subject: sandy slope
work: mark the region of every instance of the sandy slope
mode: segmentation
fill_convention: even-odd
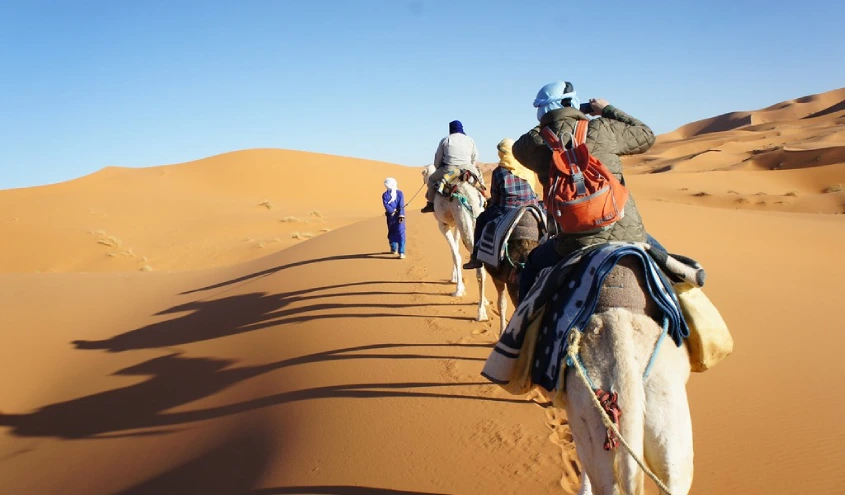
[[[562,450],[548,439],[547,410],[502,393],[478,375],[492,338],[475,332],[491,325],[472,322],[474,290],[460,302],[448,297],[446,249],[429,217],[411,215],[410,257],[402,262],[383,255],[381,218],[344,228],[257,261],[198,273],[0,275],[6,344],[0,352],[4,395],[0,425],[0,478],[8,493],[130,493],[561,493]],[[845,217],[755,213],[663,204],[645,200],[641,205],[651,230],[674,251],[697,257],[709,271],[708,294],[720,306],[736,337],[736,353],[713,371],[693,376],[689,386],[696,441],[696,493],[833,493],[845,480],[837,465],[845,456],[844,432],[837,424],[845,385],[821,377],[841,376],[839,323],[834,307],[841,299],[842,264],[829,264],[845,241]],[[694,231],[676,228],[679,215],[699,225]],[[784,242],[784,231],[803,241]]]
[[[504,395],[478,375],[490,338],[472,332],[485,326],[473,322],[471,300],[454,301],[442,279],[449,258],[432,222],[416,213],[409,258],[401,261],[384,255],[383,222],[380,218],[330,233],[280,253],[249,263],[199,274],[130,273],[104,274],[2,275],[0,299],[9,330],[2,353],[4,399],[0,419],[0,478],[7,493],[92,493],[400,493],[376,489],[407,490],[412,493],[512,493],[526,486],[539,493],[554,493],[561,475],[559,449],[549,441],[542,408]],[[312,491],[304,486],[359,487]]]
[[[0,191],[0,237],[6,241],[0,254],[0,272],[105,272],[142,270],[167,271],[221,266],[262,256],[358,220],[378,214],[384,178],[394,174],[410,199],[421,183],[420,169],[377,162],[276,149],[259,149],[234,152],[182,164],[136,169],[110,167],[74,181],[41,187]]]

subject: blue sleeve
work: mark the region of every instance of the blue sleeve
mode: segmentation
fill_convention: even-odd
[[[402,191],[401,190],[397,190],[397,202],[398,202],[397,206],[399,210],[399,216],[405,216],[405,206],[404,195]]]
[[[389,191],[387,191],[383,193],[382,197],[383,205],[385,209],[386,213],[391,214],[392,210],[389,204],[390,202],[390,196]]]

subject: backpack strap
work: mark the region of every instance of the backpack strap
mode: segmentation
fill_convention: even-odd
[[[553,151],[563,151],[564,148],[560,139],[551,129],[549,126],[546,126],[541,129],[540,134],[547,146]]]
[[[578,164],[578,160],[576,152],[576,148],[581,145],[585,144],[588,121],[584,120],[578,120],[573,130],[570,149],[566,150],[567,156],[570,163],[572,182],[575,187],[576,193],[579,197],[587,194],[587,190],[585,184],[585,180],[582,169]],[[586,166],[588,164],[582,164]]]
[[[589,121],[585,120],[578,120],[575,127],[574,132],[574,139],[573,148],[577,145],[584,144],[586,141],[586,137]]]

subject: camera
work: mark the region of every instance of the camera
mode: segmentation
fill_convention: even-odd
[[[579,109],[582,113],[589,114],[593,112],[593,109],[591,103],[587,102],[588,103],[581,103],[579,107]]]

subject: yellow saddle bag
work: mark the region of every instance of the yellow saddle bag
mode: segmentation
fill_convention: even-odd
[[[702,372],[710,369],[730,354],[733,349],[733,339],[724,320],[717,309],[700,288],[682,282],[673,285],[679,300],[682,312],[690,331],[687,344],[692,372]]]

